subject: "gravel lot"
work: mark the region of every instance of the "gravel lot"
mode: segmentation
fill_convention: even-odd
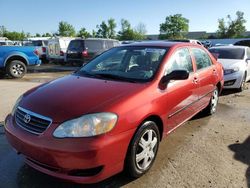
[[[211,117],[207,117],[197,116],[179,128],[162,141],[157,158],[153,167],[147,174],[136,180],[128,178],[122,173],[115,176],[103,182],[93,185],[79,185],[63,182],[36,171],[24,164],[22,156],[18,156],[13,150],[7,142],[4,133],[3,127],[0,126],[0,188],[31,187],[132,187],[168,187],[172,188],[185,187],[246,187],[250,188],[250,117],[249,113],[250,109],[250,88],[240,93],[236,93],[233,91],[224,92],[220,99],[217,113]],[[39,72],[27,74],[23,79],[17,80],[12,80],[5,78],[0,78],[0,122],[4,120],[5,116],[9,113],[17,97],[27,90],[41,83],[64,75],[71,72],[75,68],[53,72],[39,73]]]

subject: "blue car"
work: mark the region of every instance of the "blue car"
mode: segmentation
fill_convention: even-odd
[[[41,63],[37,49],[34,47],[11,46],[10,46],[0,46],[0,69],[4,74],[8,74],[10,77],[15,78],[20,78],[24,76],[26,74],[27,70],[27,66],[38,65],[42,64]]]

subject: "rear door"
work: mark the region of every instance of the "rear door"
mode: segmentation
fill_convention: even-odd
[[[69,45],[68,47],[67,54],[67,58],[70,59],[78,59],[78,60],[82,58],[82,53],[84,50],[84,40],[72,40]]]
[[[190,53],[188,48],[178,48],[174,53],[166,65],[166,71],[165,76],[174,70],[186,70],[190,73],[188,80],[172,81],[167,85],[166,91],[165,89],[166,94],[163,100],[165,104],[163,104],[166,108],[169,113],[167,116],[167,128],[166,126],[168,132],[172,130],[179,125],[191,117],[194,113],[193,106],[198,99],[197,90],[199,85],[194,80],[195,77],[194,72],[194,68]]]
[[[199,99],[197,106],[196,105],[198,111],[208,103],[215,88],[217,75],[218,75],[216,67],[212,62],[211,58],[205,50],[197,47],[192,47],[191,50],[193,58],[195,62],[196,68],[195,77],[196,81],[199,85],[198,91]]]

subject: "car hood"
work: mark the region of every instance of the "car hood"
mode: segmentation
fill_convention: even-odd
[[[239,67],[244,65],[244,60],[230,59],[218,59],[218,63],[219,61],[222,65],[224,69],[228,69],[236,67]]]
[[[54,123],[61,122],[78,117],[84,114],[104,111],[114,104],[118,102],[122,98],[132,94],[141,90],[146,84],[124,82],[99,79],[75,76],[76,75],[70,75],[55,80],[37,87],[31,90],[24,94],[23,98],[19,104],[19,106],[31,111],[42,115],[48,117],[52,119]]]

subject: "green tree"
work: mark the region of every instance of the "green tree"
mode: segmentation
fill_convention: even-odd
[[[92,34],[90,35],[94,38],[95,38],[99,37],[97,36],[97,32],[94,30],[92,30]]]
[[[59,26],[58,31],[59,36],[72,37],[74,37],[76,33],[74,27],[70,24],[64,21],[60,21],[62,22],[59,22]]]
[[[142,23],[140,23],[133,29],[131,26],[131,25],[128,20],[122,19],[121,22],[121,29],[118,33],[118,39],[121,40],[142,40],[146,39],[146,37],[145,35],[147,31],[146,30],[146,25]]]
[[[227,15],[227,22],[226,24],[225,19],[222,18],[218,20],[218,25],[217,36],[220,38],[235,38],[242,37],[242,36],[246,31],[246,29],[244,25],[246,22],[246,20],[244,18],[244,13],[240,11],[237,11],[236,14],[236,19],[234,20],[233,21],[230,15]]]
[[[118,39],[121,40],[134,40],[134,31],[131,26],[131,25],[128,20],[122,19],[121,22],[121,31],[118,32]]]
[[[23,40],[27,37],[26,36],[24,32],[15,32],[17,31],[9,32],[7,31],[4,35],[4,37],[6,37],[11,40]]]
[[[52,37],[52,34],[48,33],[44,33],[46,34],[42,34],[42,37]]]
[[[102,23],[101,24],[96,26],[97,30],[98,28],[96,35],[98,36],[96,37],[103,38],[108,38],[108,25],[104,22],[106,21],[102,21]]]
[[[2,37],[6,34],[4,33],[7,33],[7,29],[3,26],[0,26],[0,37]]]
[[[114,19],[112,18],[108,20],[107,23],[104,21],[103,20],[101,24],[96,26],[98,30],[97,31],[96,35],[98,36],[96,37],[105,38],[115,38],[116,36],[116,34],[115,29],[117,25],[116,24]]]
[[[77,37],[87,38],[91,37],[91,34],[85,29],[87,28],[82,27],[77,34]]]
[[[135,27],[134,32],[134,40],[142,40],[146,39],[146,32],[147,34],[146,25],[144,23],[140,23]]]
[[[189,28],[189,20],[184,17],[180,14],[174,14],[176,15],[171,15],[166,17],[165,22],[160,24],[160,38],[163,39],[179,39],[184,38],[185,34],[188,32]]]
[[[35,37],[40,37],[42,36],[38,33],[36,33]]]
[[[107,23],[108,27],[108,38],[112,38],[112,39],[116,38],[116,33],[115,29],[117,26],[117,25],[114,19],[112,18],[107,21],[108,25]]]

